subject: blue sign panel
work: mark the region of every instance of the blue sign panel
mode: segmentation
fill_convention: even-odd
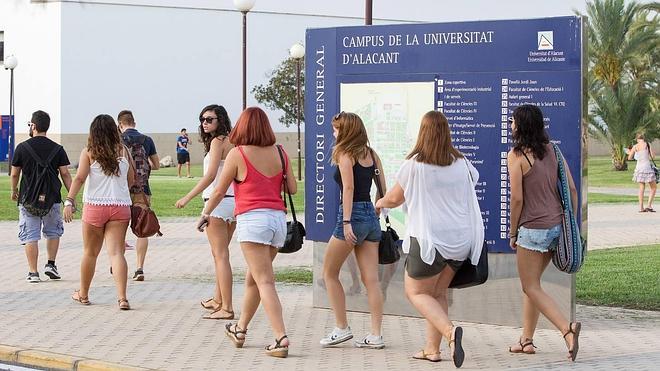
[[[8,115],[2,115],[0,118],[0,161],[7,161],[8,159],[9,133],[10,116]]]
[[[508,243],[509,202],[506,155],[511,145],[511,133],[506,121],[518,105],[530,103],[539,106],[543,112],[547,129],[553,141],[560,145],[580,190],[582,151],[581,139],[582,85],[582,26],[580,17],[561,17],[547,19],[350,27],[307,30],[306,65],[306,217],[307,239],[327,242],[334,227],[339,200],[339,191],[331,176],[335,170],[329,161],[334,141],[331,124],[332,116],[342,110],[357,112],[364,121],[372,145],[381,156],[389,188],[393,183],[393,175],[415,142],[422,115],[429,110],[443,111],[449,121],[454,145],[470,159],[480,173],[477,191],[486,228],[486,237],[490,252],[511,252]],[[405,225],[405,215],[393,210],[392,218]]]

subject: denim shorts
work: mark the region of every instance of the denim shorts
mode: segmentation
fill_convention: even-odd
[[[555,250],[558,244],[560,232],[561,232],[561,225],[559,224],[549,229],[529,229],[521,226],[518,230],[518,237],[516,243],[518,246],[530,250],[544,253]]]
[[[374,207],[372,203],[368,201],[364,202],[354,202],[353,205],[351,217],[351,226],[357,240],[356,245],[361,245],[364,241],[379,242],[381,239],[381,229],[379,220],[376,215]],[[336,226],[333,232],[333,236],[338,239],[345,240],[343,229],[343,207],[340,203],[338,212]]]
[[[255,209],[236,216],[237,225],[235,234],[238,242],[249,242],[267,245],[281,248],[284,244],[287,232],[286,219],[286,215],[284,211],[280,210],[261,208],[263,209]]]
[[[234,197],[224,197],[218,205],[210,214],[211,217],[218,218],[223,220],[227,223],[232,223],[236,221],[235,216],[234,218],[235,201]],[[205,199],[205,206],[208,201]]]
[[[39,241],[42,233],[46,239],[56,239],[61,237],[64,231],[63,224],[63,220],[61,212],[61,203],[57,203],[52,206],[50,211],[46,216],[42,217],[35,216],[29,213],[23,206],[19,206],[19,230],[18,237],[21,244],[24,244]]]

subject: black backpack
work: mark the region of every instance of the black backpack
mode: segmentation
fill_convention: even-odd
[[[24,142],[23,144],[36,163],[33,170],[26,179],[26,190],[22,190],[19,202],[30,214],[39,217],[44,217],[49,213],[56,200],[60,197],[61,184],[57,170],[51,167],[51,162],[63,146],[57,145],[48,156],[46,160],[42,160],[28,143]]]

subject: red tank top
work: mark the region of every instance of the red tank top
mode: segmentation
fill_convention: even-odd
[[[239,215],[254,209],[262,209],[262,208],[286,211],[286,207],[282,198],[281,193],[284,175],[282,171],[271,177],[265,176],[254,167],[248,159],[240,145],[238,149],[242,156],[247,168],[247,172],[244,180],[240,182],[234,180],[235,206],[235,215]],[[282,149],[286,167],[288,170],[289,163],[287,153]]]

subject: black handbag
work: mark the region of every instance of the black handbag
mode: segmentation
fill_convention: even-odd
[[[486,242],[484,240],[479,260],[476,265],[473,265],[469,257],[467,258],[459,269],[455,274],[448,288],[465,288],[482,284],[486,282],[488,278],[488,251]],[[465,159],[473,195],[473,204],[480,220],[481,220],[481,214],[478,205],[477,197],[474,189],[475,185],[467,161]]]
[[[401,255],[398,242],[399,241],[399,237],[396,231],[391,226],[388,215],[385,218],[386,230],[382,232],[378,254],[379,264],[383,265],[396,263],[400,259]],[[376,161],[372,149],[370,152],[375,169],[374,176],[374,181],[376,184],[378,194],[378,198],[382,198],[384,196],[379,179],[380,171],[376,165]]]
[[[281,160],[283,172],[283,180],[285,193],[284,198],[284,204],[287,208],[287,195],[289,202],[293,220],[287,222],[287,236],[286,234],[284,245],[278,249],[278,253],[293,253],[298,251],[302,248],[303,242],[306,232],[302,223],[298,221],[296,215],[292,197],[288,189],[287,182],[286,168],[281,146],[277,145],[277,149]]]
[[[653,173],[654,171],[655,179],[656,183],[660,183],[660,169],[659,169],[651,156],[650,144],[647,143],[647,149],[649,153],[649,158],[652,164],[651,166]]]

